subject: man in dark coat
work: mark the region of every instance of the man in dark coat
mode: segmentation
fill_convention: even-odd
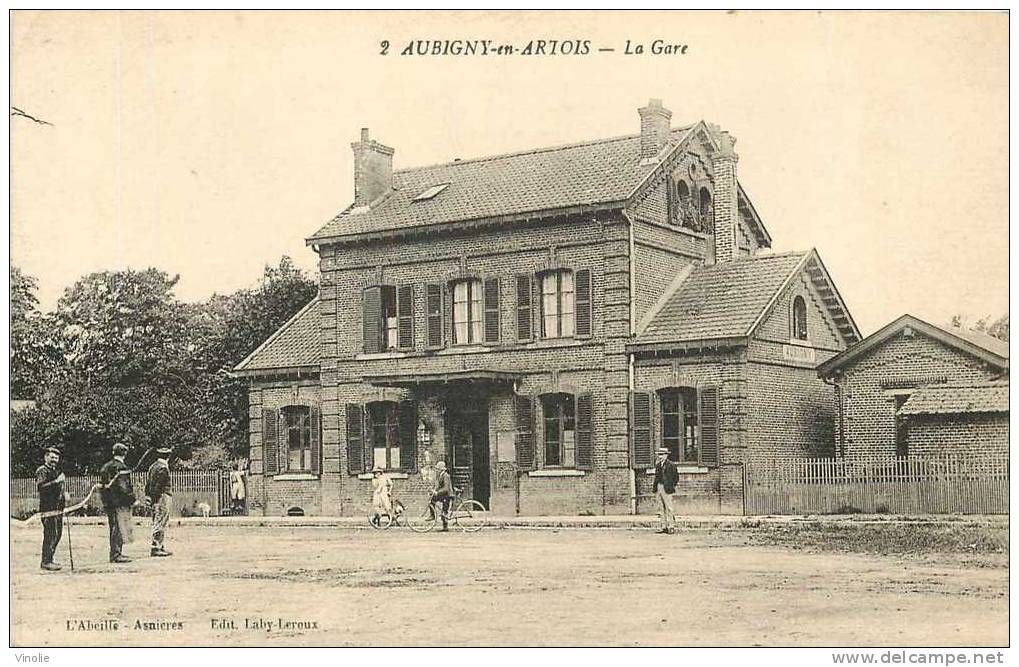
[[[163,544],[169,517],[172,497],[170,489],[170,481],[168,459],[172,451],[169,447],[159,447],[157,451],[157,460],[149,467],[145,490],[146,502],[153,507],[152,540],[150,555],[156,557],[164,557],[173,554],[164,548]]]
[[[653,489],[660,502],[662,527],[658,532],[668,534],[673,532],[674,513],[673,498],[678,480],[678,471],[676,465],[668,458],[669,450],[661,447],[657,452]]]
[[[59,571],[62,567],[53,562],[57,546],[62,536],[63,520],[63,510],[68,496],[64,489],[65,475],[57,468],[60,458],[60,450],[54,447],[49,447],[44,450],[44,463],[36,471],[37,486],[39,497],[39,512],[44,515],[41,519],[43,530],[41,568],[50,571]]]
[[[443,461],[436,462],[436,477],[431,499],[433,506],[439,511],[442,524],[442,531],[448,531],[448,515],[453,499],[453,488],[450,476]]]
[[[131,559],[122,554],[125,538],[129,541],[132,528],[131,509],[136,500],[130,477],[130,468],[123,462],[129,447],[119,442],[112,447],[113,458],[102,466],[100,472],[101,496],[109,527],[109,559],[111,563],[128,563]]]

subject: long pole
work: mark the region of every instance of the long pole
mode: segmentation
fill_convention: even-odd
[[[71,515],[69,512],[66,516],[68,542],[69,552],[70,568],[72,572],[74,571],[73,550],[71,535]]]

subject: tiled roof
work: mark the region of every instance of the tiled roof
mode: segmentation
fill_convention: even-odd
[[[946,345],[981,359],[998,368],[1007,371],[1009,366],[1008,343],[979,332],[950,327],[940,327],[929,323],[909,314],[904,314],[881,329],[818,366],[819,376],[827,377],[851,365],[858,359],[891,338],[908,329],[914,330]]]
[[[676,342],[745,336],[796,267],[802,262],[809,252],[795,252],[742,258],[734,261],[696,267],[678,289],[665,303],[637,339],[635,343]]]
[[[619,202],[628,198],[658,163],[640,164],[640,135],[635,135],[422,167],[393,171],[394,190],[367,211],[358,213],[351,207],[338,215],[308,239],[309,243],[326,238],[387,230],[397,230],[438,224]],[[411,201],[430,187],[449,183],[448,187],[432,198],[421,201]],[[672,129],[672,144],[680,143],[693,126]]]
[[[950,414],[973,413],[1007,413],[1009,409],[1009,382],[993,382],[991,383],[931,385],[916,390],[900,409],[900,414]]]
[[[955,327],[947,329],[948,332],[997,355],[1006,359],[1009,359],[1009,345],[1007,341],[1003,341],[982,332]]]
[[[244,360],[235,367],[235,371],[242,372],[280,368],[289,368],[319,366],[321,321],[319,311],[319,298],[315,297]]]

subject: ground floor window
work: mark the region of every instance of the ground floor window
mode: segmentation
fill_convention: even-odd
[[[559,393],[542,396],[544,435],[544,465],[551,466],[575,467],[576,463],[576,441],[575,400],[572,394]]]
[[[697,426],[698,422],[697,393],[694,387],[674,387],[660,390],[659,394],[661,409],[661,438],[662,446],[669,449],[669,459],[676,462],[700,464],[700,444]]]
[[[311,469],[311,422],[309,406],[288,406],[281,409],[285,430],[286,464],[286,471],[307,471]]]
[[[385,469],[397,469],[401,467],[401,452],[399,434],[398,403],[390,401],[368,403],[367,408],[369,445],[372,449],[372,465]]]

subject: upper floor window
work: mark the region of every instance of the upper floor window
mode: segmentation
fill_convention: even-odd
[[[541,310],[542,338],[550,338],[569,337],[574,335],[575,329],[575,301],[573,273],[568,270],[557,270],[544,273],[540,275],[541,297]]]
[[[544,436],[544,462],[546,466],[555,466],[574,467],[576,463],[576,433],[575,402],[573,394],[557,393],[546,395],[542,397]]]
[[[413,299],[414,291],[412,285],[395,286],[391,285],[380,285],[367,288],[363,293],[362,315],[363,321],[364,353],[373,353],[399,349],[410,349],[414,348],[413,333]]]
[[[453,343],[458,344],[482,343],[482,281],[475,279],[457,281],[453,286]]]
[[[281,409],[283,420],[283,444],[285,448],[286,465],[285,469],[289,471],[310,471],[312,467],[311,424],[310,406],[289,406]]]
[[[798,295],[794,299],[792,305],[792,334],[794,339],[801,340],[808,340],[807,321],[807,310],[805,301],[802,296]]]

